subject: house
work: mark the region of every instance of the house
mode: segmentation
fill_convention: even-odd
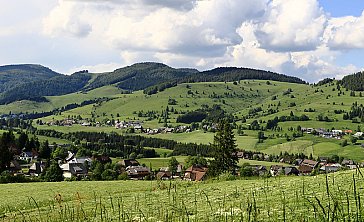
[[[325,171],[327,173],[331,172],[335,172],[339,170],[342,166],[340,164],[336,163],[329,163],[325,165],[320,168],[321,171]]]
[[[295,159],[294,164],[294,165],[298,166],[302,164],[303,160],[304,159]]]
[[[280,159],[279,162],[281,163],[285,163],[290,164],[291,162],[291,158],[287,157],[284,157]]]
[[[105,155],[97,155],[92,157],[92,161],[97,161],[103,164],[109,163],[113,163],[112,162],[111,158]]]
[[[16,173],[20,171],[22,170],[20,169],[22,169],[20,165],[16,160],[12,160],[10,163],[9,168],[8,166],[7,170],[12,173]]]
[[[63,164],[59,167],[62,169],[64,178],[71,178],[72,176],[79,177],[84,177],[88,175],[88,171],[86,166],[84,164],[78,163],[67,163]]]
[[[208,168],[202,166],[196,165],[194,165],[185,170],[184,180],[193,181],[201,181],[205,179]]]
[[[180,164],[178,164],[177,167],[175,174],[173,176],[179,177],[182,171],[183,166]],[[170,171],[169,167],[161,167],[159,170],[159,172],[170,172]]]
[[[284,167],[284,171],[285,175],[297,175],[295,176],[299,175],[299,170],[295,167],[291,166],[293,167]]]
[[[33,156],[33,152],[26,151],[28,152],[21,152],[21,154],[19,156],[19,160],[22,160],[28,162],[28,163],[33,161],[34,158],[37,158],[37,156]]]
[[[45,164],[42,162],[37,162],[33,163],[29,169],[28,174],[32,176],[38,176],[43,172],[45,168]]]
[[[118,164],[119,165],[126,167],[133,166],[138,166],[140,165],[138,161],[134,159],[126,159],[119,161]]]
[[[306,165],[311,167],[312,168],[316,168],[316,167],[318,164],[318,162],[313,160],[306,159],[300,164],[302,165]]]
[[[272,165],[270,168],[270,172],[272,176],[276,176],[281,174],[283,171],[283,166],[281,165]]]
[[[235,153],[235,156],[238,158],[244,158],[244,152],[240,151],[239,151]]]
[[[362,132],[357,132],[352,136],[357,137],[362,137],[364,133]]]
[[[267,172],[267,170],[265,166],[259,165],[255,165],[257,166],[252,166],[254,174],[257,175],[262,176],[266,174]]]
[[[315,168],[310,167],[312,166],[306,165],[301,164],[298,168],[299,174],[302,175],[310,175],[314,169]]]
[[[150,169],[146,167],[140,166],[130,166],[126,168],[126,172],[127,172],[129,178],[134,179],[143,179],[147,176],[150,175]]]
[[[162,172],[158,172],[156,176],[157,179],[160,180],[168,180],[172,178],[172,176],[171,172],[167,171],[160,171]]]
[[[352,160],[350,160],[344,159],[341,164],[345,166],[348,165],[355,165],[354,161]]]

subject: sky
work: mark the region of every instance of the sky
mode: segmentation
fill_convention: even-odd
[[[91,72],[106,72],[138,62],[161,62],[176,68],[185,67],[205,70],[223,66],[232,66],[262,69],[299,77],[312,83],[327,77],[340,79],[345,75],[364,70],[364,0],[358,0],[141,0],[4,0],[0,0],[0,65],[15,64],[41,64],[63,74],[71,74],[77,71],[87,69]]]

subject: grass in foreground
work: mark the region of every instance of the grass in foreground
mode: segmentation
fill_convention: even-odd
[[[0,204],[0,215],[2,221],[158,221],[350,221],[363,221],[364,211],[362,204],[364,179],[357,171],[346,171],[333,174],[310,177],[279,177],[275,178],[223,181],[218,180],[200,183],[196,183],[181,181],[126,181],[92,182],[31,183],[27,184],[9,184],[1,185],[0,193],[2,197]]]

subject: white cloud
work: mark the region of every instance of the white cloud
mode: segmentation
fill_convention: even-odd
[[[349,17],[334,18],[330,20],[329,25],[325,33],[325,36],[327,43],[331,48],[339,50],[346,49],[364,48],[364,10],[363,13],[360,17],[347,16]]]
[[[352,65],[336,66],[336,58],[347,49],[358,48],[364,48],[364,15],[356,17],[331,18],[320,6],[318,0],[164,0],[72,0],[59,0],[58,4],[43,21],[43,30],[46,36],[57,37],[70,36],[76,39],[86,39],[98,47],[102,46],[117,52],[123,64],[145,61],[154,61],[167,63],[168,65],[181,67],[186,66],[205,69],[223,65],[230,65],[266,69],[291,75],[296,75],[311,81],[330,76],[334,76],[349,72],[353,72],[360,69]]]

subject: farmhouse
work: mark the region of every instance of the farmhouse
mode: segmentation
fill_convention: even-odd
[[[62,169],[64,178],[71,178],[72,176],[81,177],[87,176],[88,174],[87,168],[83,165],[85,164],[77,163],[65,163],[67,164],[63,164],[59,167]]]
[[[133,166],[138,166],[140,165],[138,161],[134,159],[126,159],[119,161],[118,164],[119,165],[126,167]]]
[[[24,161],[29,162],[27,163],[34,161],[32,160],[37,158],[37,154],[36,154],[32,152],[23,152],[19,155],[18,159]]]
[[[172,174],[168,171],[160,171],[162,172],[158,172],[156,176],[157,179],[160,180],[168,180],[172,178]]]
[[[313,160],[306,159],[300,164],[302,165],[306,165],[312,167],[310,168],[315,168],[318,164],[318,162]]]
[[[312,166],[307,165],[303,165],[301,164],[298,168],[299,174],[302,175],[310,175],[314,169],[315,168],[310,167]]]
[[[272,176],[276,176],[281,174],[283,171],[283,166],[281,165],[272,165],[270,168],[270,172]]]
[[[205,179],[208,168],[196,165],[194,165],[190,167],[185,171],[184,179],[190,181],[201,181]]]
[[[143,179],[147,176],[150,175],[150,169],[146,167],[140,166],[130,166],[126,168],[126,172],[127,172],[129,178],[134,179]]]
[[[327,164],[321,167],[320,170],[325,171],[327,173],[331,172],[335,172],[339,170],[342,166],[340,164],[336,163],[331,163]]]
[[[34,163],[33,163],[31,167],[29,169],[28,174],[32,176],[38,176],[43,172],[45,168],[45,164],[42,162],[36,162]]]

